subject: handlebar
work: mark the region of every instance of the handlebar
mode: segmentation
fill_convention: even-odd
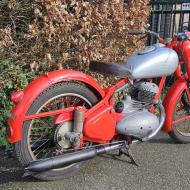
[[[128,34],[133,35],[139,35],[146,34],[146,31],[134,30],[130,30],[129,29]]]
[[[165,41],[160,37],[158,33],[148,30],[143,31],[139,30],[130,30],[129,29],[128,34],[133,35],[141,35],[145,34],[149,35],[154,36],[162,43],[165,43]]]

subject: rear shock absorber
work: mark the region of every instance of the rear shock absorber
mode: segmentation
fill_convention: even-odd
[[[79,106],[75,108],[74,117],[74,132],[79,134],[81,138],[82,136],[83,138],[83,126],[84,122],[85,108],[81,106]]]
[[[74,148],[78,148],[83,146],[83,129],[84,123],[85,111],[85,107],[79,106],[75,108],[74,113],[74,121],[73,132],[68,132],[65,134],[65,138],[66,138],[72,142],[74,147]]]

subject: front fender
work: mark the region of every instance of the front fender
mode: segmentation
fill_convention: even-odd
[[[165,109],[166,115],[165,123],[162,129],[164,131],[168,133],[171,132],[172,128],[172,120],[173,114],[176,104],[176,103],[178,100],[178,99],[184,90],[187,89],[187,84],[185,79],[179,79],[175,81],[175,82],[171,87],[167,93],[164,99],[164,100],[163,104]]]
[[[80,81],[86,84],[92,89],[95,91],[98,96],[102,98],[106,95],[104,91],[98,83],[91,77],[83,73],[77,71],[67,70],[55,70],[57,71],[50,72],[43,75],[32,82],[23,90],[24,94],[24,96],[21,102],[19,103],[14,107],[13,107],[11,116],[8,121],[10,129],[10,133],[9,142],[14,143],[21,140],[22,136],[22,127],[24,120],[25,115],[26,115],[28,110],[32,103],[39,95],[41,93],[50,86],[56,83],[58,83],[62,81]]]

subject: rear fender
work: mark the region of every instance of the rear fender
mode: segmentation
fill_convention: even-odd
[[[98,83],[91,77],[87,75],[77,71],[67,70],[58,70],[56,71],[50,72],[38,78],[32,82],[23,90],[24,94],[22,101],[18,103],[15,107],[13,107],[11,116],[8,121],[10,129],[10,133],[9,142],[14,143],[21,140],[22,136],[22,127],[24,120],[25,117],[29,108],[34,100],[46,89],[52,85],[63,81],[80,81],[88,85],[90,89],[91,89],[95,92],[98,97],[102,98],[106,95],[104,91]]]
[[[162,129],[164,132],[168,133],[172,131],[172,120],[174,109],[175,109],[176,103],[178,100],[178,99],[184,90],[187,90],[187,84],[185,79],[179,79],[175,81],[175,82],[171,87],[167,93],[164,99],[163,104],[165,109],[166,115],[165,123]]]

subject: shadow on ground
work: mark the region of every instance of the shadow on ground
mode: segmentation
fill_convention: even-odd
[[[10,153],[6,153],[2,150],[0,148],[0,184],[2,184],[17,181],[25,181],[25,182],[29,180],[29,181],[33,181],[34,179],[30,177],[24,178],[22,178],[23,174],[23,169],[20,167],[18,162],[16,158]]]
[[[167,137],[169,138],[164,138],[160,137],[160,138],[153,139],[148,142],[148,143],[159,144],[175,144],[175,141],[171,138]]]

